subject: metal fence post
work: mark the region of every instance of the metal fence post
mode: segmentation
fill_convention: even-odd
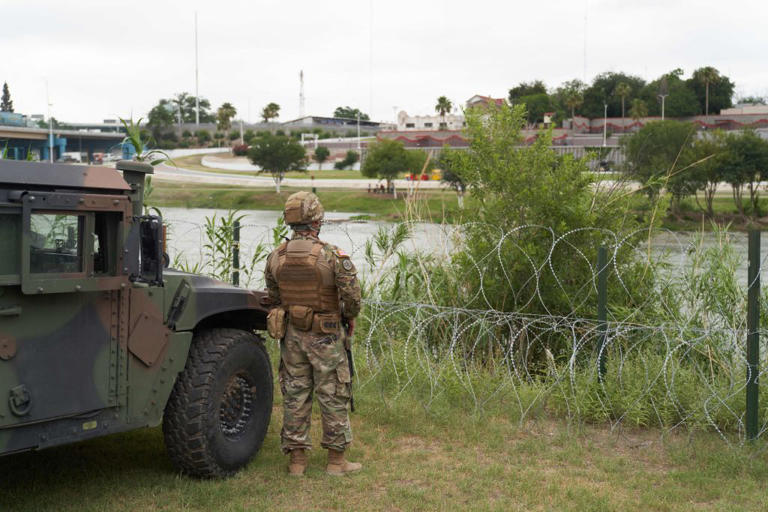
[[[607,248],[602,246],[598,248],[598,259],[597,266],[598,270],[597,281],[597,312],[599,340],[598,354],[599,370],[599,379],[601,383],[606,372],[605,349],[607,334],[607,275],[608,271],[607,252]]]
[[[748,300],[747,323],[747,372],[746,395],[746,434],[748,440],[756,440],[758,433],[758,402],[759,384],[758,380],[759,370],[759,322],[760,278],[760,230],[751,230],[748,237]]]
[[[233,228],[232,262],[233,269],[232,276],[232,284],[239,287],[240,275],[239,259],[240,253],[240,224],[239,220],[235,220]]]

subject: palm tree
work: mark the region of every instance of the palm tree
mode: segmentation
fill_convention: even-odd
[[[626,131],[625,130],[625,125],[624,121],[625,117],[625,100],[627,96],[631,93],[631,88],[629,84],[625,82],[621,82],[615,87],[614,94],[621,97],[622,111],[622,132]]]
[[[699,80],[705,83],[705,115],[709,116],[708,115],[709,89],[710,83],[717,81],[720,77],[718,70],[710,66],[703,68],[699,71]]]
[[[571,109],[571,118],[575,117],[575,109],[583,104],[583,96],[581,92],[576,91],[572,91],[566,96],[565,101],[566,106]]]
[[[217,112],[217,116],[218,128],[222,131],[226,131],[230,129],[231,125],[231,120],[237,113],[235,108],[230,102],[225,102],[220,107]]]
[[[445,115],[450,112],[453,107],[452,102],[445,96],[441,96],[437,99],[437,103],[435,107],[435,111],[438,112],[442,119],[441,128],[442,128],[446,125],[445,120]]]
[[[648,110],[646,105],[644,101],[638,98],[632,99],[632,101],[629,113],[633,120],[637,122],[642,118],[648,116]]]

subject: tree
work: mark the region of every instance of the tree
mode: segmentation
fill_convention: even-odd
[[[322,164],[327,160],[330,155],[330,152],[328,148],[324,146],[318,146],[314,152],[314,158],[318,165],[319,170],[323,169],[322,168]]]
[[[631,94],[631,86],[626,82],[620,82],[614,90],[614,94],[621,97],[621,106],[622,128],[622,132],[625,131],[624,118],[625,120],[625,100],[627,96]]]
[[[435,107],[435,111],[442,117],[441,130],[445,125],[445,116],[450,112],[453,107],[452,102],[445,96],[440,96],[437,100]]]
[[[210,131],[203,129],[195,131],[195,137],[196,137],[199,144],[204,145],[208,143],[211,139]]]
[[[254,165],[258,165],[263,171],[271,174],[276,186],[276,192],[280,194],[280,185],[287,171],[292,170],[306,171],[306,153],[304,147],[299,143],[284,135],[265,134],[260,137],[256,138],[248,152],[248,157]]]
[[[447,184],[457,192],[457,199],[460,210],[464,208],[464,195],[467,187],[461,176],[455,169],[457,160],[453,150],[449,146],[445,145],[442,150],[438,159],[437,166],[441,172],[441,181]]]
[[[457,299],[464,307],[511,311],[522,314],[573,315],[586,314],[592,302],[574,302],[573,297],[583,297],[585,288],[594,278],[594,267],[574,260],[573,253],[587,262],[596,261],[598,247],[606,242],[602,230],[617,232],[633,231],[636,225],[626,213],[626,201],[596,186],[596,176],[589,172],[586,160],[558,154],[551,149],[552,134],[545,130],[532,145],[522,145],[526,111],[521,105],[503,106],[481,112],[471,111],[466,114],[468,147],[465,151],[455,151],[451,168],[467,186],[478,202],[471,221],[463,228],[461,246],[455,252],[456,275],[461,276]],[[566,233],[579,234],[568,238],[569,251],[553,250],[553,240]],[[547,346],[557,358],[563,342],[553,339]],[[616,257],[620,266],[627,264],[631,254],[620,249]]]
[[[542,80],[536,80],[531,82],[522,82],[515,87],[509,90],[509,100],[510,104],[514,105],[523,97],[541,94],[546,94],[547,92],[546,86]]]
[[[344,159],[335,163],[334,168],[338,170],[343,170],[353,165],[359,161],[359,154],[352,150],[348,150]]]
[[[764,105],[768,104],[765,97],[757,96],[746,96],[738,98],[737,103],[742,104]]]
[[[732,102],[734,90],[734,85],[728,77],[720,74],[718,70],[711,66],[707,66],[694,71],[691,78],[687,82],[688,86],[695,94],[697,98],[699,107],[698,113],[703,113],[709,116],[709,110],[717,111],[734,106]]]
[[[347,106],[338,106],[334,112],[333,117],[338,118],[357,119],[358,113],[361,121],[365,121],[370,120],[369,116],[358,109]]]
[[[217,111],[217,125],[218,129],[222,131],[228,131],[231,127],[231,121],[237,113],[235,108],[230,102],[226,102],[221,105]]]
[[[424,162],[424,153],[420,151],[412,151],[406,150],[402,142],[389,139],[385,139],[369,144],[368,152],[361,169],[362,175],[371,178],[385,179],[387,183],[389,189],[393,180],[403,173],[408,174],[420,172]]]
[[[264,122],[270,122],[271,119],[275,119],[279,117],[280,106],[274,102],[270,102],[263,108],[261,116]]]
[[[691,158],[695,167],[694,173],[698,178],[699,185],[698,189],[704,192],[705,207],[703,209],[710,218],[714,218],[713,202],[719,183],[723,180],[722,161],[725,150],[725,136],[722,131],[717,130],[693,141],[692,147]],[[698,196],[695,197],[698,205]]]
[[[618,117],[621,113],[621,104],[620,97],[612,93],[614,92],[619,83],[625,83],[629,85],[631,91],[627,96],[637,96],[639,92],[644,88],[645,82],[642,78],[619,72],[607,72],[598,75],[594,78],[592,83],[584,92],[584,102],[581,108],[581,114],[590,118],[602,118],[604,114],[604,103],[608,106],[607,113],[608,117]]]
[[[585,85],[580,79],[574,79],[565,82],[555,90],[553,97],[555,110],[564,118],[567,116],[568,111],[572,119],[575,115],[575,109],[583,105]]]
[[[649,107],[649,115],[661,115],[661,108],[662,104],[659,95],[665,93],[664,108],[664,117],[683,117],[696,115],[699,111],[699,107],[695,92],[689,87],[689,83],[681,79],[683,73],[682,69],[675,69],[650,83],[640,91],[639,97],[643,99]]]
[[[621,139],[626,159],[625,164],[629,175],[641,183],[646,194],[652,199],[657,197],[662,188],[669,190],[672,196],[672,210],[677,212],[682,198],[694,193],[698,186],[694,179],[694,174],[689,165],[691,158],[690,150],[694,139],[696,128],[694,124],[670,120],[651,122],[630,136]]]
[[[7,82],[4,82],[2,90],[2,96],[0,99],[0,111],[5,112],[14,112],[13,103],[10,95],[9,88]]]
[[[181,119],[182,123],[195,123],[196,119],[196,106],[195,97],[186,92],[176,93],[174,98],[167,100],[172,102],[175,106],[174,113],[176,119],[181,112]],[[205,97],[199,97],[199,104],[200,114],[199,119],[201,123],[208,123],[215,122],[215,115],[210,110],[210,103]]]
[[[638,98],[634,98],[632,101],[629,112],[631,118],[638,124],[639,120],[648,116],[648,109],[645,103],[642,99]]]
[[[161,99],[158,104],[149,111],[147,118],[147,125],[150,129],[154,138],[158,140],[162,138],[166,133],[171,132],[176,120],[176,107],[172,101],[167,99]]]
[[[748,189],[752,215],[759,216],[759,188],[760,182],[768,178],[768,141],[764,140],[752,130],[746,130],[740,133],[730,133],[725,136],[725,151],[720,162],[723,179],[731,184],[734,202],[740,214],[745,215],[742,198],[744,186]]]

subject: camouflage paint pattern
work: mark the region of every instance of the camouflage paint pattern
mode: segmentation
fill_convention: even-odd
[[[313,393],[317,398],[321,410],[323,431],[322,448],[344,450],[352,440],[352,435],[348,412],[349,408],[351,379],[345,347],[346,340],[342,327],[335,335],[297,330],[289,321],[285,337],[281,342],[281,357],[279,378],[284,401],[284,414],[281,435],[281,448],[285,454],[294,449],[311,449],[311,441],[309,436]],[[348,255],[336,246],[324,243],[321,254],[334,270],[334,277],[344,318],[352,319],[359,314],[361,302],[361,292],[354,265]],[[265,271],[265,279],[271,305],[282,305],[277,278],[277,249],[268,256]],[[306,232],[295,232],[292,239],[320,240]]]
[[[348,415],[350,374],[341,330],[337,335],[321,334],[300,331],[289,324],[281,344],[281,360],[279,377],[283,398],[284,415],[281,436],[281,447],[284,453],[297,449],[311,449],[310,428],[313,393],[320,405],[323,435],[320,446],[343,451],[353,439]]]
[[[0,455],[62,444],[161,423],[164,408],[179,372],[184,368],[194,330],[224,326],[248,330],[265,329],[266,310],[262,305],[266,293],[236,288],[208,278],[165,269],[162,286],[138,282],[131,278],[138,267],[137,205],[143,194],[143,169],[134,163],[125,166],[125,179],[116,169],[0,160],[0,354]],[[35,239],[31,219],[36,214],[75,216],[78,220],[78,254],[43,254],[36,257],[78,258],[78,272],[33,272],[30,261]]]

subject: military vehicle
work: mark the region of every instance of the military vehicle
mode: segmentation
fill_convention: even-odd
[[[154,169],[143,162],[119,161],[114,168],[0,160],[0,455],[50,447],[162,423],[165,442],[172,462],[184,473],[201,477],[229,476],[247,464],[262,445],[269,423],[273,397],[271,365],[258,331],[266,328],[265,293],[241,289],[206,277],[164,268],[164,231],[161,217],[143,214],[144,177]]]

